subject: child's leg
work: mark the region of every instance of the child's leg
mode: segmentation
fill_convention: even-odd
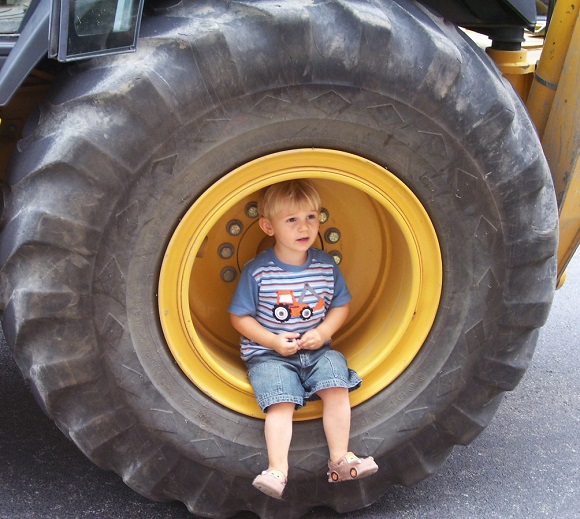
[[[274,469],[282,472],[286,477],[288,473],[288,455],[292,434],[292,420],[295,407],[295,403],[285,402],[270,405],[267,411],[265,423],[265,435],[268,453],[269,463],[268,471]]]
[[[335,463],[345,456],[348,451],[348,447],[350,431],[351,408],[347,388],[334,387],[321,390],[317,393],[323,401],[323,425],[330,453],[330,461]]]
[[[348,451],[348,447],[350,432],[350,422],[351,412],[348,394],[348,389],[336,387],[319,391],[318,394],[323,401],[323,425],[330,452],[329,469],[329,482],[334,483],[342,481],[351,481],[369,476],[377,472],[378,467],[372,457],[360,458]]]

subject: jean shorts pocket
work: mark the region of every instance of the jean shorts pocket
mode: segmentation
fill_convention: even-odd
[[[330,350],[324,355],[329,364],[334,378],[340,380],[344,382],[348,382],[349,378],[349,371],[346,360],[343,355],[339,352],[334,350]]]
[[[258,401],[265,398],[281,394],[283,391],[283,387],[281,379],[280,366],[277,362],[266,361],[266,362],[257,363],[248,370],[248,377]]]

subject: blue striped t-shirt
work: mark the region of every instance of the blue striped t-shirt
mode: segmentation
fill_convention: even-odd
[[[341,272],[331,255],[318,249],[309,249],[307,260],[303,265],[295,266],[282,263],[275,255],[273,249],[269,248],[257,256],[244,267],[239,281],[228,309],[230,313],[241,316],[250,315],[266,328],[274,333],[291,332],[302,334],[318,325],[323,319],[329,309],[345,305],[352,299]],[[242,336],[241,341],[241,359],[246,361],[255,355],[271,350]]]

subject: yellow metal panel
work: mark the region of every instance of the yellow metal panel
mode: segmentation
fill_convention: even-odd
[[[576,157],[576,164],[574,174],[572,181],[568,187],[565,198],[560,210],[560,242],[558,254],[558,266],[559,276],[561,276],[577,248],[580,241],[580,172],[579,168],[578,157]]]
[[[518,51],[497,50],[490,47],[485,50],[498,66],[507,80],[511,83],[514,88],[523,99],[527,98],[530,89],[534,71],[535,71],[535,64],[530,61],[527,49],[523,48]]]
[[[568,50],[578,15],[578,5],[577,0],[559,0],[556,4],[544,45],[527,101],[527,106],[541,138],[543,136],[545,128],[556,92]],[[569,74],[569,69],[564,72]]]
[[[561,275],[577,247],[580,236],[580,96],[578,90],[580,83],[580,23],[576,23],[572,35],[568,52],[565,59],[561,75],[542,139],[542,144],[551,169],[560,211],[560,242],[558,254],[558,275]],[[574,6],[576,18],[578,20],[578,6]]]

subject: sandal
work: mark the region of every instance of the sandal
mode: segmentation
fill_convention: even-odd
[[[327,474],[329,478],[328,481],[332,483],[364,478],[377,472],[378,466],[375,462],[373,457],[359,458],[351,452],[349,452],[340,460],[336,463],[328,462],[328,466],[329,470]]]
[[[284,491],[287,480],[283,473],[277,470],[265,470],[253,480],[253,486],[270,497],[277,499],[282,499],[282,495]]]

